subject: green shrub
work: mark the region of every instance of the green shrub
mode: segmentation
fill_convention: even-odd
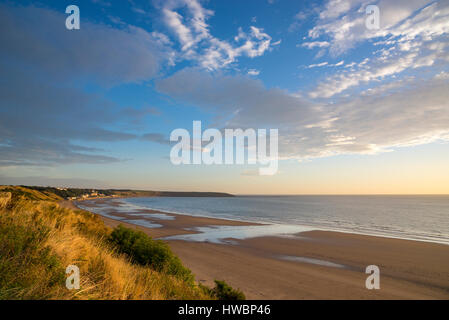
[[[215,288],[211,289],[206,286],[200,284],[200,288],[207,294],[219,300],[245,300],[246,298],[243,292],[238,289],[234,289],[230,286],[224,281],[215,280]]]
[[[157,271],[161,271],[179,278],[192,284],[194,283],[194,278],[190,270],[183,266],[179,258],[173,254],[168,245],[161,241],[156,241],[142,232],[127,228],[121,225],[120,225],[114,229],[109,238],[110,242],[116,247],[119,252],[127,255],[131,258],[133,262],[146,266],[148,266]]]
[[[234,289],[230,286],[224,281],[215,280],[216,285],[214,289],[212,289],[213,294],[220,300],[245,300],[245,296],[243,292],[238,289]]]

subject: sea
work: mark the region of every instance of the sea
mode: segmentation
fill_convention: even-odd
[[[224,197],[163,197],[133,198],[119,199],[123,203],[122,210],[136,212],[141,209],[152,209],[164,212],[260,223],[267,224],[265,228],[206,227],[198,228],[199,234],[177,236],[177,239],[197,241],[210,241],[214,242],[221,237],[241,238],[274,234],[286,234],[311,230],[326,230],[432,242],[449,244],[449,195],[360,195],[354,196],[338,195],[334,196],[322,195],[300,195],[298,196],[246,196]],[[88,210],[95,211],[95,207]]]

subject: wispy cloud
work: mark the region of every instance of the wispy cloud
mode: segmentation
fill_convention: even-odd
[[[317,25],[309,31],[309,37],[315,41],[305,42],[301,45],[311,50],[313,48],[328,49],[331,55],[338,55],[349,50],[355,45],[363,41],[374,40],[374,46],[379,48],[373,52],[373,57],[357,63],[351,63],[345,72],[329,76],[318,84],[308,95],[313,98],[329,98],[353,88],[373,82],[382,80],[424,67],[431,67],[441,63],[447,62],[449,54],[449,42],[447,38],[449,31],[449,4],[442,1],[438,2],[421,0],[411,1],[382,1],[378,3],[381,14],[381,27],[377,30],[368,30],[365,26],[365,11],[366,1],[329,0],[325,10],[320,13]],[[323,36],[327,40],[320,40]],[[431,72],[437,72],[437,68]]]
[[[247,71],[248,75],[255,76],[256,76],[260,74],[260,71],[255,69],[251,69]]]
[[[244,56],[252,58],[260,56],[269,50],[272,38],[260,28],[253,26],[246,32],[239,28],[237,34],[234,38],[234,41],[227,41],[216,38],[211,33],[207,21],[214,13],[213,11],[206,9],[196,0],[171,0],[163,2],[160,6],[163,17],[163,21],[176,37],[180,44],[181,48],[180,55],[182,59],[193,60],[197,62],[199,66],[209,70],[216,70],[227,66],[236,61],[239,57]],[[187,13],[183,15],[179,11],[185,8]]]
[[[305,42],[300,45],[309,49],[318,48],[322,48],[329,47],[330,45],[330,43],[326,41],[316,41],[312,42]]]

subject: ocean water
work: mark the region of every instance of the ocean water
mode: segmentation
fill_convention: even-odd
[[[226,198],[175,197],[161,197],[120,199],[124,204],[123,210],[142,208],[152,209],[174,213],[272,224],[276,229],[297,230],[329,230],[434,242],[449,244],[449,196],[422,196],[241,196]],[[204,241],[204,233],[212,233],[226,232],[226,228],[213,228],[209,230],[203,230],[203,236],[194,235],[191,237],[199,237],[200,241]]]

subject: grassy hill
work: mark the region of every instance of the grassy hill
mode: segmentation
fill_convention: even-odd
[[[12,194],[13,200],[24,199],[30,200],[51,201],[55,201],[62,200],[61,196],[59,196],[53,192],[49,190],[44,190],[40,191],[31,189],[26,187],[16,186],[0,186],[0,192],[8,192]],[[15,203],[15,201],[12,202]]]
[[[106,227],[98,216],[86,211],[63,208],[58,205],[61,197],[47,190],[38,191],[22,187],[0,186],[0,299],[195,299],[215,299],[221,297],[219,283],[216,289],[209,289],[197,284],[192,274],[171,251],[165,243],[153,240],[142,233],[122,227],[112,230]],[[80,290],[68,290],[65,285],[66,277],[65,270],[68,265],[77,265],[80,270]],[[228,287],[227,299],[242,298],[241,293]]]
[[[70,188],[61,188],[37,186],[21,186],[21,189],[30,191],[33,190],[45,194],[52,195],[56,195],[62,198],[80,197],[86,194],[90,194],[94,191],[99,194],[106,196],[131,197],[153,197],[157,196],[164,197],[233,197],[232,194],[216,192],[183,192],[161,191],[132,190],[128,189],[100,189]]]

